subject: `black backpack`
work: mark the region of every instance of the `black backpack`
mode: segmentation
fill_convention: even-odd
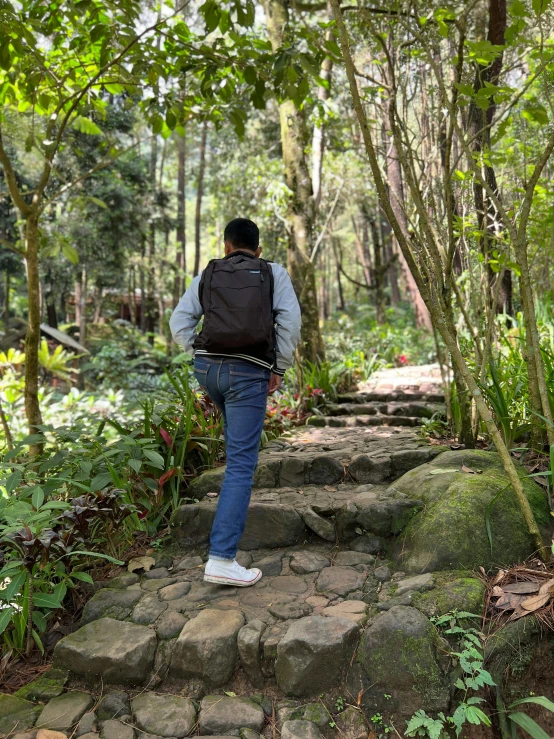
[[[275,361],[275,338],[273,308],[273,273],[269,263],[246,252],[236,251],[224,258],[211,260],[204,271],[199,286],[199,299],[204,312],[203,329],[194,342],[194,346],[209,353],[240,354],[260,359],[272,365]]]

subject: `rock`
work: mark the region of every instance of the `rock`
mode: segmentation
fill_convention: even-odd
[[[289,620],[301,618],[309,615],[312,611],[312,607],[305,602],[298,601],[286,604],[282,604],[276,603],[269,606],[268,607],[270,614],[281,620]]]
[[[432,461],[407,473],[394,483],[395,490],[424,501],[424,508],[410,523],[394,550],[404,569],[411,572],[425,572],[452,569],[501,566],[523,561],[534,552],[535,546],[528,533],[514,494],[509,489],[497,499],[491,511],[490,518],[493,545],[492,554],[485,524],[487,508],[497,493],[510,485],[497,453],[480,450],[445,451]],[[527,470],[517,465],[524,489],[539,526],[547,525],[549,520],[548,504],[544,493],[528,476]],[[461,471],[462,465],[474,470],[482,470],[482,474],[469,474]],[[439,474],[430,474],[439,469],[448,471]]]
[[[483,582],[474,577],[464,576],[451,578],[451,573],[445,573],[445,580],[435,574],[438,586],[427,592],[415,594],[413,600],[415,607],[429,617],[439,617],[454,610],[478,614],[482,613],[485,588]]]
[[[239,731],[239,735],[240,739],[260,739],[260,734],[250,729],[246,728],[241,728]]]
[[[174,566],[174,571],[178,572],[191,569],[200,568],[204,563],[202,557],[196,556],[190,556],[182,559]]]
[[[95,584],[98,588],[123,589],[128,588],[140,582],[140,577],[135,573],[125,573],[109,580],[96,583]]]
[[[306,581],[299,576],[293,575],[288,575],[284,576],[280,576],[272,579],[271,584],[271,588],[279,592],[294,594],[301,594],[306,592],[308,588]]]
[[[359,454],[352,457],[349,467],[349,472],[353,479],[361,483],[380,483],[386,480],[391,476],[392,468],[391,458],[387,455],[375,456],[370,456],[366,454]]]
[[[279,473],[281,462],[280,460],[273,460],[259,464],[255,470],[253,487],[257,488],[273,488],[278,486]]]
[[[360,625],[365,621],[367,608],[367,604],[363,601],[349,600],[336,605],[329,606],[323,609],[322,615],[326,616],[342,618],[353,622]]]
[[[322,455],[313,458],[308,475],[310,483],[316,485],[333,485],[342,481],[344,474],[344,469],[342,463],[338,460],[330,456]]]
[[[81,735],[80,739],[100,739],[100,734],[95,732],[91,732],[86,734]]]
[[[176,583],[166,586],[159,590],[159,597],[161,601],[171,601],[182,597],[188,594],[191,588],[191,582],[176,582]]]
[[[15,731],[22,732],[34,726],[41,707],[35,705],[29,701],[12,695],[4,694],[0,694],[0,733],[5,734],[9,734]]]
[[[310,721],[298,720],[289,720],[284,722],[281,731],[281,739],[322,739],[322,735],[316,725]]]
[[[237,644],[241,664],[247,677],[255,687],[263,687],[264,680],[261,668],[261,649],[260,642],[261,636],[265,629],[265,624],[258,619],[254,619],[241,628],[238,634]]]
[[[318,553],[304,550],[305,551],[294,552],[290,560],[290,569],[298,574],[307,574],[313,572],[317,572],[330,565],[330,560],[326,557]]]
[[[240,542],[240,549],[247,550],[292,546],[304,537],[306,531],[303,520],[294,507],[286,505],[259,503],[250,504],[245,530]],[[202,503],[183,506],[176,511],[173,534],[179,544],[185,547],[208,542],[216,507],[211,503]]]
[[[95,733],[97,730],[97,716],[95,712],[89,711],[84,714],[80,720],[78,725],[75,731],[75,737],[80,737],[86,734],[91,733]]]
[[[38,736],[38,732],[34,730],[29,730],[31,731],[17,733],[13,734],[10,734],[10,739],[34,739]],[[68,739],[64,733],[59,739]]]
[[[327,734],[329,733],[329,724],[331,720],[331,715],[322,703],[316,702],[318,703],[308,703],[294,711],[291,718],[293,720],[299,720],[308,721],[316,725],[316,726],[322,733]]]
[[[404,530],[410,521],[421,507],[421,501],[405,499],[391,499],[372,502],[366,506],[360,507],[356,520],[359,526],[364,530],[374,535],[387,537],[398,534]]]
[[[361,710],[353,706],[348,706],[345,710],[335,716],[334,720],[338,730],[341,739],[367,739],[368,735],[368,727]]]
[[[146,627],[119,621],[109,618],[104,618],[87,625],[59,641],[54,652],[54,665],[87,677],[99,676],[107,683],[141,684],[146,678],[153,664],[157,641],[155,633]]]
[[[50,700],[43,709],[37,721],[37,726],[61,731],[68,730],[77,724],[85,712],[90,708],[93,703],[92,697],[87,693],[74,691],[63,694]]]
[[[281,487],[303,487],[305,480],[305,460],[290,456],[282,460],[279,475],[279,482]]]
[[[126,715],[130,715],[131,711],[128,693],[121,691],[111,691],[104,696],[98,706],[97,711],[98,720],[101,721],[116,719]]]
[[[382,538],[375,536],[369,536],[361,535],[349,543],[350,549],[358,552],[370,554],[376,554],[384,549],[384,544]]]
[[[160,602],[157,593],[152,593],[143,596],[141,600],[136,605],[131,615],[131,619],[134,623],[144,625],[149,625],[155,622],[160,615],[167,609],[167,603]]]
[[[145,572],[144,577],[146,580],[163,579],[167,578],[171,575],[166,567],[158,567],[158,566]]]
[[[250,700],[260,705],[266,716],[271,716],[273,711],[273,703],[272,699],[260,693],[250,695]]]
[[[249,552],[238,550],[235,559],[241,566],[248,568],[252,565],[253,559],[252,555]]]
[[[422,592],[432,589],[434,586],[434,579],[432,573],[426,573],[408,578],[399,581],[394,594],[397,597],[401,596],[409,591]]]
[[[193,479],[189,485],[189,493],[190,497],[200,499],[205,497],[210,492],[214,492],[219,493],[222,485],[225,472],[225,467],[219,467],[214,469],[208,470],[201,475]]]
[[[265,720],[264,712],[260,706],[246,698],[212,695],[204,698],[201,703],[199,718],[199,735],[211,735],[232,734],[240,728],[246,728],[259,733],[261,730]]]
[[[323,539],[334,542],[336,538],[335,526],[331,521],[319,515],[311,508],[302,509],[302,517],[306,526]]]
[[[351,622],[340,618],[332,618],[320,616],[312,616],[298,620],[292,624],[278,645],[275,672],[278,686],[285,694],[300,697],[322,693],[334,685],[352,657],[358,634],[358,627]]]
[[[334,564],[337,566],[355,566],[361,564],[370,565],[375,563],[375,556],[372,554],[367,554],[363,552],[355,551],[344,551],[338,553],[334,559]]]
[[[155,593],[168,586],[174,584],[176,580],[175,577],[170,577],[166,578],[162,578],[150,580],[143,580],[140,587],[144,591],[151,593]]]
[[[82,626],[102,618],[107,617],[120,620],[124,620],[128,618],[136,604],[139,602],[143,595],[142,591],[123,590],[119,590],[107,588],[103,588],[96,593],[85,605],[81,621]]]
[[[37,679],[29,683],[22,688],[15,692],[15,696],[28,700],[39,701],[47,701],[61,694],[68,679],[68,670],[58,670],[51,668]]]
[[[396,471],[403,473],[424,464],[429,461],[431,455],[429,448],[419,448],[421,449],[403,450],[393,452],[391,456],[393,467]]]
[[[374,577],[380,582],[388,582],[391,578],[391,572],[389,566],[380,566],[375,569],[373,573]]]
[[[277,656],[277,648],[286,631],[286,626],[283,624],[276,624],[265,629],[260,641],[262,650],[262,672],[265,677],[272,677],[275,673],[275,663]]]
[[[281,575],[283,552],[267,556],[262,559],[255,562],[255,567],[260,569],[265,577],[277,576]]]
[[[58,731],[47,729],[40,729],[36,734],[36,739],[67,739],[66,733]]]
[[[357,655],[370,687],[364,692],[362,703],[366,711],[389,711],[408,719],[418,710],[433,711],[447,710],[449,702],[449,688],[439,666],[441,645],[438,633],[428,618],[413,607],[395,606],[376,616],[362,637]],[[385,698],[385,694],[392,696]]]
[[[316,582],[316,589],[320,592],[331,592],[337,595],[344,596],[349,593],[363,588],[366,578],[365,574],[359,572],[353,568],[345,567],[329,567],[322,570]]]
[[[132,702],[132,709],[135,720],[140,729],[148,733],[163,737],[175,737],[179,739],[189,735],[192,730],[196,720],[196,713],[194,705],[188,698],[173,695],[163,694],[159,695],[151,692],[145,692],[138,695]]]
[[[159,617],[156,623],[156,633],[160,639],[170,639],[178,636],[182,630],[188,619],[183,615],[177,611],[167,610]]]
[[[185,678],[198,677],[215,686],[223,685],[232,677],[238,658],[237,635],[244,622],[244,617],[239,610],[204,610],[185,625],[176,643],[170,669],[174,675]]]
[[[101,739],[134,739],[134,731],[131,726],[116,720],[107,720],[103,722],[102,728],[100,733]]]

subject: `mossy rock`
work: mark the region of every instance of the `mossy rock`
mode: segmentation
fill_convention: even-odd
[[[522,561],[534,553],[535,547],[526,527],[515,496],[497,453],[480,450],[447,451],[431,462],[408,472],[393,484],[394,491],[403,493],[410,498],[423,501],[423,508],[411,521],[392,547],[392,553],[398,560],[402,569],[411,572],[424,572],[482,567],[505,566]],[[537,522],[546,535],[550,519],[547,499],[541,488],[529,478],[526,470],[518,465],[518,473]],[[487,508],[496,495],[505,490],[496,500],[491,511],[492,550],[487,534],[486,523]],[[481,474],[472,474],[460,471],[463,465]]]
[[[60,695],[63,691],[68,678],[68,671],[60,669],[51,668],[45,674],[16,691],[15,696],[28,700],[43,701],[47,701]]]
[[[437,573],[435,577],[435,587],[430,591],[414,594],[412,602],[415,607],[429,617],[439,617],[454,611],[462,611],[480,615],[482,611],[485,592],[485,586],[483,582],[467,573]]]
[[[5,694],[0,694],[0,734],[20,733],[31,728],[35,725],[37,718],[41,711],[42,706],[36,706],[32,703],[22,698],[13,695]]]
[[[219,493],[222,485],[226,467],[219,467],[204,472],[199,476],[191,481],[188,490],[188,495],[199,500],[205,497],[209,493]]]
[[[415,608],[398,605],[375,617],[362,637],[357,656],[369,685],[364,693],[363,704],[367,716],[376,711],[392,712],[407,719],[419,709],[430,711],[446,710],[449,704],[450,692],[440,661],[444,648],[437,630],[428,618]]]

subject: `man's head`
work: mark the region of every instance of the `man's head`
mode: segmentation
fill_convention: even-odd
[[[245,218],[236,218],[229,222],[225,228],[224,234],[225,254],[227,255],[236,250],[245,250],[253,253],[256,257],[260,255],[261,249],[259,246],[259,227],[252,221]]]

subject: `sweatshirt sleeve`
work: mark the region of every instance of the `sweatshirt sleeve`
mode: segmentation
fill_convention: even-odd
[[[172,314],[169,324],[174,341],[186,352],[193,353],[193,342],[197,334],[196,329],[199,322],[203,314],[202,307],[199,300],[198,293],[201,276],[200,274],[194,278]]]
[[[276,365],[273,371],[277,374],[282,375],[292,366],[294,359],[294,352],[300,339],[301,319],[300,306],[289,275],[283,267],[276,264],[272,264],[274,279],[273,305],[275,320],[276,342]]]

